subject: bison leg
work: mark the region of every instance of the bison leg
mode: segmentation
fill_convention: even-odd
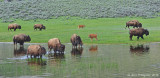
[[[130,35],[130,40],[132,40],[132,35]]]
[[[42,55],[40,55],[40,58],[42,58]]]
[[[140,37],[144,40],[143,36]]]
[[[96,36],[96,40],[99,40],[97,38]]]
[[[91,38],[91,41],[93,41],[93,38]]]
[[[16,31],[16,28],[13,30]]]
[[[139,36],[138,35],[137,40],[139,40]]]
[[[24,42],[21,42],[20,45],[20,47],[23,47]]]

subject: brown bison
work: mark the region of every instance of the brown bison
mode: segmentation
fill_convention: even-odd
[[[72,44],[72,48],[75,47],[77,48],[77,45],[81,46],[81,48],[83,44],[81,39],[80,36],[76,35],[78,34],[74,34],[72,35],[70,40]]]
[[[16,47],[18,42],[20,45],[20,47],[23,47],[24,42],[28,42],[32,40],[31,39],[29,35],[21,34],[17,35],[16,34],[13,38],[14,46],[16,45]]]
[[[45,31],[46,27],[42,24],[35,24],[34,27],[34,31],[36,29],[37,31],[37,28],[41,31],[43,28]]]
[[[86,26],[84,25],[78,25],[79,30],[80,28],[84,28]]]
[[[48,43],[48,49],[51,51],[52,48],[56,54],[56,51],[62,52],[61,53],[65,51],[65,45],[61,44],[60,40],[57,38],[53,38],[49,40]]]
[[[126,27],[130,28],[129,27],[129,26],[133,26],[133,28],[138,27],[136,28],[141,27],[142,27],[142,25],[139,21],[135,20],[130,20],[132,21],[128,21],[126,24]]]
[[[44,56],[46,53],[46,49],[43,47],[39,45],[31,45],[28,47],[27,54],[27,58],[30,53],[31,59],[33,54],[34,58],[35,56],[35,58],[40,56],[41,59],[43,54]]]
[[[138,40],[140,36],[143,40],[144,38],[143,37],[144,33],[146,36],[149,35],[149,31],[147,29],[141,28],[137,28],[135,29],[131,29],[129,32],[130,36],[130,40],[132,40],[132,36],[138,36],[137,39]]]
[[[97,38],[97,34],[89,34],[88,37],[92,39],[91,40],[92,42],[94,37],[97,41],[98,39]]]
[[[8,27],[8,32],[10,28],[10,30],[13,31],[11,29],[15,29],[13,30],[16,31],[16,29],[21,29],[21,26],[15,23],[13,24],[9,24]]]

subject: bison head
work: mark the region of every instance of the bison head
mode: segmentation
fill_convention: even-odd
[[[30,36],[28,35],[26,39],[26,41],[30,42],[31,40]]]
[[[61,44],[58,46],[58,51],[60,52],[64,52],[65,50],[65,45]]]
[[[149,31],[146,29],[144,29],[144,33],[146,36],[149,35]]]
[[[81,45],[82,47],[83,44],[81,39],[80,36],[76,36],[76,43]]]
[[[42,53],[43,54],[45,55],[46,53],[46,49],[43,47],[41,47]]]
[[[41,26],[43,27],[41,28],[45,30],[47,28],[45,26]]]
[[[21,29],[21,26],[19,24],[18,29]]]
[[[140,23],[138,23],[138,27],[142,27],[142,24]]]

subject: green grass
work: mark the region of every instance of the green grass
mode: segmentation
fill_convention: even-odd
[[[136,17],[134,18],[124,17],[126,18],[108,18],[90,19],[82,19],[77,17],[73,17],[70,19],[66,19],[65,17],[61,17],[57,19],[41,20],[37,20],[36,22],[32,20],[28,21],[24,21],[20,20],[15,21],[14,23],[20,24],[22,27],[22,29],[20,30],[12,31],[8,31],[8,24],[11,24],[9,23],[0,23],[0,42],[12,42],[12,39],[14,35],[22,33],[30,35],[31,39],[31,43],[47,43],[49,39],[54,38],[58,38],[60,39],[62,43],[70,43],[70,39],[71,35],[75,33],[79,35],[80,35],[84,44],[93,44],[91,43],[98,44],[133,44],[153,42],[159,42],[160,40],[160,34],[159,36],[160,30],[160,20],[159,16],[158,18],[145,19]],[[141,22],[143,26],[143,28],[147,28],[149,30],[150,34],[149,36],[144,36],[144,40],[141,39],[137,41],[137,37],[133,37],[133,41],[130,41],[129,38],[129,29],[125,29],[125,23],[130,20],[139,20],[139,22]],[[38,23],[43,24],[46,26],[46,30],[40,31],[36,31],[33,29],[33,25]],[[90,35],[91,33],[98,34],[98,40],[97,42],[94,38],[93,43],[88,37],[89,33]],[[87,26],[83,29],[78,29],[78,27],[76,26],[81,25],[79,24],[83,24]]]

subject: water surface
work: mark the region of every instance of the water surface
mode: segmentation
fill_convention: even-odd
[[[118,44],[112,45],[84,45],[83,48],[72,49],[72,48],[71,44],[64,44],[66,45],[66,49],[64,53],[65,54],[55,53],[51,53],[47,52],[47,54],[40,59],[36,58],[38,59],[30,58],[28,59],[26,55],[27,49],[28,46],[34,44],[26,43],[25,42],[24,48],[17,47],[17,49],[14,49],[13,43],[0,43],[0,78],[4,78],[8,77],[15,78],[27,78],[31,77],[36,78],[85,78],[143,78],[145,75],[145,78],[159,78],[160,68],[160,59],[159,61],[160,53],[160,43],[151,43],[140,45],[134,45],[122,44],[116,45]],[[44,46],[48,52],[47,44],[45,43],[41,43],[40,45]]]

